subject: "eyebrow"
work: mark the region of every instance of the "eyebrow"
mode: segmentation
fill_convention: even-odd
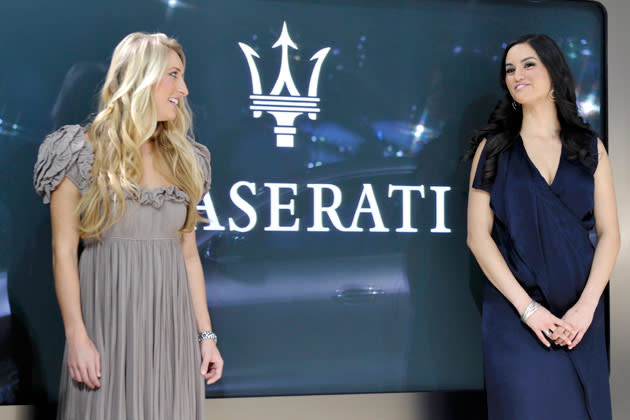
[[[528,56],[530,57],[526,57],[521,60],[521,62],[525,62],[527,60],[531,59],[536,60],[536,58],[532,56]],[[513,66],[513,64],[508,62],[507,61],[505,65],[506,67],[509,66]]]
[[[179,67],[175,66],[173,66],[169,68],[169,70],[173,70],[174,69],[180,72],[181,74],[182,70]]]

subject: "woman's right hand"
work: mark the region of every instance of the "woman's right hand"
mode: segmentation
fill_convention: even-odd
[[[572,332],[576,330],[572,325],[565,321],[553,315],[549,310],[542,306],[539,306],[537,310],[527,319],[526,324],[536,335],[541,342],[547,347],[550,347],[551,345],[547,338],[548,337],[552,340],[556,340],[558,338],[559,334],[566,330]],[[570,340],[569,342],[563,344],[571,344]]]
[[[100,355],[94,344],[85,332],[81,332],[68,337],[67,341],[68,347],[68,357],[67,361],[70,375],[72,379],[80,383],[83,383],[91,389],[99,388],[101,385],[100,380],[101,374]]]

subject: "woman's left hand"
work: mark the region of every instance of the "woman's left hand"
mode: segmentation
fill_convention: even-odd
[[[221,378],[224,363],[217,346],[214,341],[210,339],[206,339],[199,342],[202,360],[201,367],[201,374],[208,385],[217,381]]]
[[[567,344],[569,350],[574,348],[579,344],[592,322],[594,314],[594,309],[578,301],[577,303],[566,312],[562,319],[573,325],[575,329],[572,334],[565,336],[561,335],[555,342],[560,345]]]

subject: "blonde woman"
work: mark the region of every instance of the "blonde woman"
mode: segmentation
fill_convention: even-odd
[[[99,111],[88,129],[78,126],[66,126],[48,136],[41,145],[34,173],[35,189],[51,207],[54,278],[66,334],[66,346],[60,386],[58,419],[170,420],[203,418],[204,382],[213,383],[221,377],[223,362],[217,347],[207,307],[203,272],[196,246],[194,227],[199,218],[195,206],[210,185],[210,155],[206,147],[195,142],[191,136],[191,115],[186,99],[188,92],[184,79],[185,57],[179,42],[160,34],[131,33],[115,49],[100,99]],[[76,258],[80,239],[85,247],[81,256]]]

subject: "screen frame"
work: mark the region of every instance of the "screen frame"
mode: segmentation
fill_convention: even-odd
[[[485,398],[482,391],[464,391],[460,392],[433,392],[366,394],[348,394],[282,397],[255,397],[212,399],[206,400],[206,411],[216,418],[249,418],[254,412],[259,420],[273,419],[278,420],[294,418],[297,412],[305,420],[325,417],[331,420],[352,418],[379,419],[386,413],[390,420],[424,419],[435,418],[448,419],[453,413],[453,406],[464,406],[468,417],[484,407]],[[624,162],[630,160],[630,144],[617,141],[608,142],[609,134],[620,140],[630,131],[630,120],[626,119],[627,104],[625,97],[630,96],[630,86],[624,76],[630,60],[625,53],[625,48],[630,42],[630,33],[624,30],[625,21],[630,18],[630,6],[623,0],[566,0],[593,3],[601,8],[604,18],[604,60],[607,70],[603,76],[602,102],[607,104],[607,116],[602,121],[602,139],[608,148],[615,177],[621,225],[630,223],[630,177]],[[630,417],[630,404],[625,395],[630,386],[630,308],[625,304],[630,298],[630,285],[619,281],[624,273],[630,272],[630,251],[627,246],[621,250],[616,268],[612,276],[611,294],[607,294],[607,300],[612,306],[608,312],[608,334],[613,400],[613,413],[616,418]],[[28,419],[36,416],[35,409],[27,406],[1,406],[0,419]],[[630,232],[621,230],[622,241],[630,241]]]

